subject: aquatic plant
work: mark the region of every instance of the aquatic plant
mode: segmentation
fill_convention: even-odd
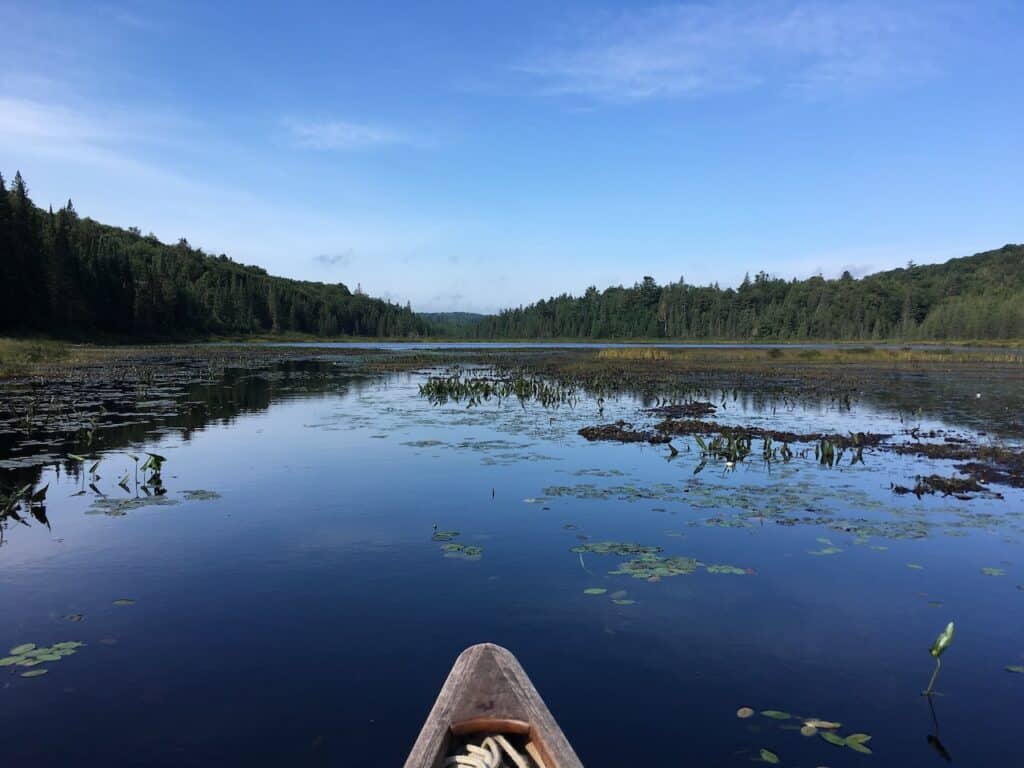
[[[922,695],[928,696],[932,695],[935,681],[941,669],[941,656],[948,648],[952,643],[954,635],[954,622],[949,622],[947,626],[938,636],[930,648],[930,654],[936,659],[936,668],[932,675],[927,688]]]
[[[77,649],[86,644],[76,641],[63,641],[48,647],[39,647],[33,643],[27,643],[11,648],[8,656],[0,659],[0,666],[14,666],[26,668],[26,671],[20,673],[20,677],[29,678],[42,676],[48,672],[48,668],[34,669],[38,666],[47,663],[59,661],[63,658],[74,654]]]

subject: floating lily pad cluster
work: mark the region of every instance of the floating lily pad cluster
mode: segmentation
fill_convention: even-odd
[[[30,678],[37,677],[47,674],[48,668],[35,669],[40,665],[50,662],[56,662],[67,656],[73,655],[85,643],[74,641],[64,641],[48,647],[40,647],[32,643],[23,644],[10,649],[9,656],[0,659],[0,666],[8,667],[12,666],[28,668],[20,673],[21,677]]]
[[[222,498],[219,493],[212,491],[200,489],[194,489],[192,490],[185,490],[181,492],[184,498],[188,501],[203,501],[216,500]]]
[[[639,555],[654,555],[664,550],[658,546],[647,546],[629,542],[601,541],[603,542],[591,542],[571,548],[571,551],[577,553],[590,553],[602,555],[613,554],[622,556]]]
[[[604,555],[611,554],[634,557],[619,564],[617,569],[608,572],[613,575],[628,575],[636,579],[658,581],[664,577],[692,574],[702,567],[709,573],[723,575],[746,575],[750,573],[745,569],[726,564],[705,564],[692,557],[674,556],[661,556],[663,549],[657,546],[647,546],[630,542],[603,541],[605,542],[590,542],[572,548],[571,552]]]
[[[454,530],[435,530],[432,536],[432,541],[441,542],[441,549],[445,557],[472,560],[479,560],[482,556],[483,551],[481,547],[459,543],[453,540],[460,536],[461,532]]]
[[[845,747],[862,754],[872,754],[872,750],[866,744],[873,738],[868,734],[856,732],[843,736],[838,733],[842,723],[811,717],[800,717],[784,711],[768,709],[760,712],[763,717],[782,722],[786,722],[795,720],[801,723],[799,730],[800,734],[808,738],[818,736],[825,741],[834,746]],[[741,720],[751,717],[756,713],[751,707],[741,707],[736,714]],[[765,757],[765,752],[774,756],[772,752],[762,749],[761,754],[762,760],[770,763],[774,761]],[[774,762],[779,762],[776,755]]]
[[[618,590],[613,592],[608,596],[614,604],[623,606],[636,604],[635,600],[629,598],[626,590]],[[583,590],[584,594],[592,596],[601,596],[607,594],[608,590],[604,588],[591,587]]]
[[[808,554],[819,556],[823,556],[836,554],[842,552],[842,548],[835,546],[833,542],[829,539],[824,537],[817,538],[817,542],[824,546],[818,550],[809,550]]]

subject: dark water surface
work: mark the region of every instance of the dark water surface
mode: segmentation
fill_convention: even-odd
[[[352,361],[319,360],[252,371],[231,370],[178,391],[130,393],[135,415],[108,419],[87,455],[102,458],[96,481],[56,443],[35,445],[8,420],[0,439],[0,487],[49,483],[44,518],[6,523],[0,554],[0,654],[23,643],[85,642],[74,654],[44,665],[47,675],[23,679],[23,666],[0,667],[0,766],[400,766],[456,655],[472,642],[496,641],[516,653],[587,766],[745,766],[768,748],[787,766],[927,766],[952,761],[965,766],[1024,766],[1018,733],[1024,709],[1024,677],[1005,668],[1024,664],[1024,493],[1011,487],[994,488],[1006,498],[893,495],[889,484],[912,484],[916,474],[952,474],[952,464],[866,450],[864,464],[823,467],[811,455],[771,465],[749,459],[730,471],[714,461],[698,474],[692,439],[680,437],[673,461],[664,446],[587,443],[576,430],[618,418],[653,421],[631,395],[610,399],[601,417],[592,398],[554,409],[513,400],[433,405],[417,392],[430,371],[368,376]],[[826,399],[774,404],[751,392],[729,393],[715,420],[805,430],[902,432],[914,426],[1019,440],[1019,390],[995,377],[959,381],[948,373],[899,378],[901,399],[882,391],[842,406]],[[654,582],[608,573],[632,557],[570,550],[602,541],[634,542],[700,561],[695,571]],[[841,733],[870,733],[871,756],[799,734],[799,721],[735,717],[742,706],[842,722]],[[144,450],[166,456],[159,505],[136,499],[133,455]],[[934,668],[928,646],[950,619],[958,625],[931,710],[920,694]],[[449,557],[432,537],[434,526],[483,551],[478,558]],[[713,572],[713,565],[734,566],[741,574]],[[59,456],[34,467],[31,455]]]

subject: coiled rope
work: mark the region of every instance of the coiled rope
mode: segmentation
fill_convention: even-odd
[[[450,757],[445,761],[444,766],[458,766],[468,768],[499,768],[504,765],[504,756],[508,757],[515,768],[534,768],[538,765],[544,768],[534,750],[528,745],[527,750],[538,762],[532,762],[517,751],[502,734],[495,734],[485,738],[479,746],[471,744],[467,745],[463,754]]]

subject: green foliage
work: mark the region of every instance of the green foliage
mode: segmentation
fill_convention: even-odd
[[[70,202],[56,213],[43,211],[32,204],[22,177],[18,173],[9,192],[0,176],[0,257],[4,277],[0,284],[0,330],[78,337],[93,333],[152,338],[292,333],[326,336],[417,336],[426,333],[427,325],[408,308],[349,291],[345,285],[308,282],[271,277],[261,268],[237,264],[225,255],[211,256],[181,240],[175,246],[162,243],[155,236],[105,225],[78,216]]]
[[[1011,245],[937,265],[911,266],[855,279],[847,274],[835,281],[819,277],[788,281],[761,272],[752,280],[746,279],[738,289],[688,285],[682,280],[659,287],[649,276],[629,289],[618,285],[601,292],[592,286],[580,298],[565,294],[481,319],[467,330],[480,338],[627,338],[724,339],[748,341],[861,340],[1024,339],[1024,245]]]

